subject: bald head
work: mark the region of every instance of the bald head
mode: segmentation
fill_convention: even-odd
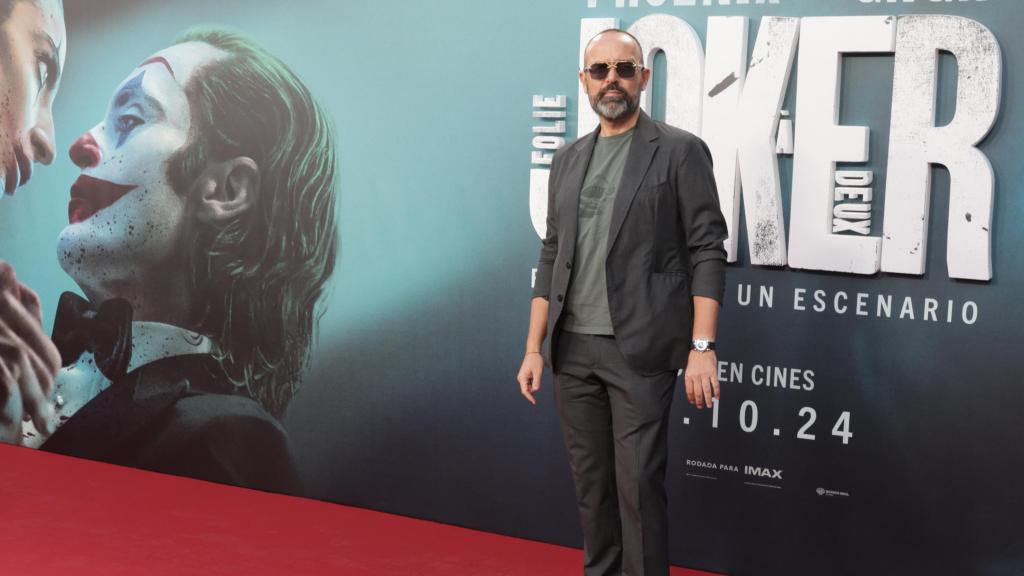
[[[584,50],[584,69],[579,72],[579,79],[592,107],[602,120],[602,132],[606,134],[631,127],[635,123],[639,113],[640,94],[646,87],[652,72],[643,66],[642,46],[634,36],[618,28],[600,32],[588,42]]]
[[[584,58],[585,66],[594,61],[605,61],[611,58],[604,58],[604,54],[627,54],[643,67],[644,60],[642,48],[637,38],[625,30],[617,29],[610,29],[601,32],[594,36],[587,44],[584,51]]]

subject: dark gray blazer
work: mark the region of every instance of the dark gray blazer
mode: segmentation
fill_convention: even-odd
[[[692,335],[692,296],[696,294],[721,300],[724,290],[724,272],[726,223],[720,210],[710,153],[703,141],[692,134],[654,120],[641,111],[613,207],[606,260],[606,275],[610,314],[618,346],[633,369],[646,375],[686,367]],[[549,362],[553,362],[554,342],[573,271],[580,193],[598,134],[597,130],[560,149],[553,158],[548,194],[547,232],[540,254],[533,296],[549,299],[547,349]]]

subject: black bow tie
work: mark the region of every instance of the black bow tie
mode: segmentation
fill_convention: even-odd
[[[88,301],[74,293],[65,292],[60,296],[53,332],[53,340],[61,356],[63,366],[69,366],[78,360],[82,353],[88,351],[92,352],[97,366],[104,375],[112,381],[126,374],[131,354],[131,338],[132,308],[126,300],[117,298],[105,301],[97,309]]]

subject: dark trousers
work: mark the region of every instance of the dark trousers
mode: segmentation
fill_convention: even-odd
[[[632,370],[623,358],[613,337],[576,334],[562,331],[557,336],[554,367],[556,404],[574,479],[584,538],[584,575],[589,576],[667,576],[669,572],[666,494],[664,483],[667,460],[667,440],[668,420],[676,376],[675,370],[652,376],[643,376]]]

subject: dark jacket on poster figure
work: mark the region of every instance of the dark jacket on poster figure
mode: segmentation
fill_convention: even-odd
[[[242,389],[239,394],[224,374],[215,358],[206,354],[191,354],[162,359],[139,367],[113,382],[111,386],[87,403],[56,431],[40,448],[46,451],[171,474],[263,490],[295,494],[302,491],[283,427]]]
[[[692,295],[701,295],[723,301],[726,224],[720,210],[710,152],[702,140],[690,133],[654,120],[641,111],[612,210],[606,265],[608,304],[617,344],[632,368],[645,375],[686,367],[692,336]],[[598,134],[597,130],[560,149],[554,156],[549,182],[547,229],[538,265],[534,294],[549,300],[547,347],[549,364],[556,349],[554,342],[572,275],[580,193]]]

